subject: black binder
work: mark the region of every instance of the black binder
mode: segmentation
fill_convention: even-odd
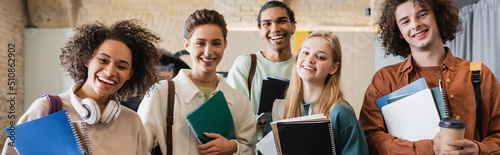
[[[289,82],[287,79],[276,77],[270,76],[268,75],[263,81],[262,86],[260,102],[259,106],[258,113],[259,114],[272,111],[273,103],[276,99],[284,99],[287,87],[288,87]]]
[[[279,154],[286,155],[299,155],[308,154],[335,155],[335,150],[334,139],[330,121],[328,120],[321,120],[319,121],[311,121],[289,122],[276,122],[276,128],[275,139],[277,143],[277,150]]]

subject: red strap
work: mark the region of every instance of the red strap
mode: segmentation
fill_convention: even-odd
[[[42,97],[46,97],[49,101],[50,107],[49,114],[51,114],[62,110],[62,102],[59,96],[57,95],[44,94]]]

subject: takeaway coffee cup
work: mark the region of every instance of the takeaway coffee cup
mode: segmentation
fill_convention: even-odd
[[[446,142],[450,140],[459,140],[463,139],[466,126],[464,122],[462,120],[450,117],[449,117],[442,119],[443,120],[439,123],[440,129],[440,144],[441,150],[461,150],[461,147],[447,145]]]

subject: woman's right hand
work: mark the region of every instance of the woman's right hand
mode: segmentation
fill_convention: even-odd
[[[230,154],[234,154],[237,150],[237,145],[235,141],[231,141],[226,139],[226,138],[219,134],[213,133],[204,133],[208,138],[212,138],[215,139],[205,144],[199,145],[198,146],[198,150],[199,148],[201,154],[204,155],[213,155]]]

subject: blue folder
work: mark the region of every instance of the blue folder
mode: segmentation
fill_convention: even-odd
[[[8,136],[14,137],[13,143],[19,154],[24,155],[24,154],[29,155],[33,154],[42,155],[52,155],[56,154],[73,155],[80,155],[84,154],[83,148],[80,144],[80,141],[73,125],[66,110],[64,110],[27,122],[12,127],[16,128],[8,127],[4,129]]]
[[[400,96],[408,94],[412,94],[428,88],[427,84],[424,78],[421,78],[417,80],[395,91],[376,100],[377,104],[380,110],[383,106],[384,106],[388,104],[388,100],[391,98]]]

